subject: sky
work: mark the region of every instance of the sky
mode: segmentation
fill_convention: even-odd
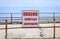
[[[39,10],[41,12],[60,12],[60,0],[0,0],[0,13],[21,13],[22,10]]]
[[[0,13],[21,13],[22,10],[39,10],[39,12],[50,12],[48,13],[52,12],[57,13],[55,12],[60,12],[60,0],[0,0]],[[0,17],[9,17],[12,15],[8,14],[10,15],[7,14],[0,14]],[[38,16],[48,16],[46,17],[51,16],[53,15],[47,15],[49,14],[45,15],[46,14],[42,15],[41,14]],[[19,14],[16,14],[12,16],[19,16],[17,17],[21,16],[21,14],[17,15]],[[60,14],[55,15],[59,17],[60,17]],[[1,18],[0,19],[3,20]]]

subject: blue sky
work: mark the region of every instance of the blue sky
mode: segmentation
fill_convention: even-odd
[[[11,12],[16,13],[20,13],[22,9],[23,10],[35,10],[33,9],[38,10],[41,12],[60,12],[60,0],[0,0],[0,13],[13,13]]]
[[[39,10],[41,12],[56,12],[54,13],[59,12],[60,12],[60,0],[0,0],[0,13],[21,13],[22,10]],[[10,17],[10,15],[6,14],[0,14],[0,17],[6,17]],[[38,15],[41,16],[45,16],[44,15],[46,16],[49,17],[47,16],[51,16],[53,15],[45,15],[45,14],[43,15]],[[21,14],[18,15],[15,14],[15,15],[12,16],[21,16]],[[56,16],[60,17],[60,15],[58,13]],[[3,19],[0,18],[0,19],[1,20]]]

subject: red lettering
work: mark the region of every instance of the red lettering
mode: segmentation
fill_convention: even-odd
[[[38,15],[37,12],[23,12],[23,15],[26,16],[37,16]]]
[[[26,22],[28,23],[24,23],[24,25],[38,25],[37,21],[36,23],[34,22],[35,23],[30,23]]]
[[[25,21],[32,21],[30,20],[35,21],[38,19],[36,18],[25,18]]]

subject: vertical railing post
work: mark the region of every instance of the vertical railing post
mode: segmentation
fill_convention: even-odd
[[[12,12],[11,14],[11,25],[13,21],[12,16]]]
[[[7,20],[5,20],[6,24],[5,29],[5,39],[7,39],[7,29],[8,31],[7,25],[7,23],[8,25]]]
[[[53,13],[53,17],[54,29],[54,37],[53,38],[55,39],[55,13]]]

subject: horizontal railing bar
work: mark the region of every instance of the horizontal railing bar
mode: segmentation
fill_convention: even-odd
[[[38,17],[41,18],[54,18],[52,17]],[[0,17],[1,18],[12,18],[10,17]],[[14,18],[23,18],[21,17],[11,17]],[[54,17],[56,18],[60,18],[60,17]]]
[[[38,12],[41,14],[54,14],[52,13],[56,14],[60,14],[60,12]],[[19,13],[0,13],[1,14],[21,14],[21,12]]]
[[[10,17],[0,17],[1,18],[12,18]],[[21,17],[11,17],[14,18],[23,18]]]
[[[54,26],[50,27],[17,27],[7,28],[10,29],[15,29],[26,28],[54,28]],[[60,26],[55,26],[56,28],[60,28]],[[0,28],[0,30],[6,29],[4,28]]]
[[[0,13],[1,14],[22,14],[20,13]]]
[[[22,18],[20,19],[11,19],[14,20],[22,20]]]

